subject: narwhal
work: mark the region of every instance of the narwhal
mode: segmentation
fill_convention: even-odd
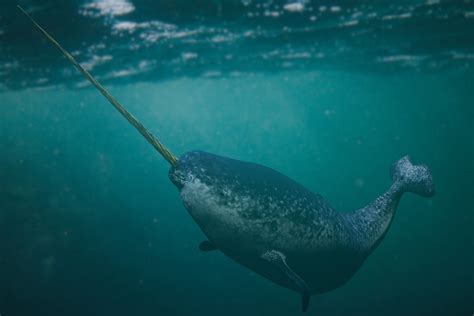
[[[346,283],[359,268],[367,257],[379,244],[389,228],[401,197],[407,191],[426,197],[434,196],[434,185],[430,171],[425,165],[414,165],[406,155],[391,166],[392,184],[389,189],[367,206],[351,212],[337,212],[324,199],[288,177],[270,168],[258,164],[236,160],[201,151],[190,151],[177,158],[134,117],[86,70],[54,39],[20,7],[19,8],[32,22],[64,55],[144,137],[170,164],[169,178],[178,189],[184,205],[208,239],[198,246],[203,251],[219,250],[229,257],[275,283],[301,294],[303,312],[308,308],[310,295],[330,291]]]

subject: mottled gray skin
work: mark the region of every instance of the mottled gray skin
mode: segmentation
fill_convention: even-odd
[[[412,165],[408,157],[401,158],[392,168],[393,185],[387,191],[366,207],[352,212],[337,212],[319,195],[313,193],[301,185],[275,170],[256,164],[227,158],[199,151],[192,151],[180,156],[177,166],[170,168],[169,177],[178,188],[184,205],[212,244],[232,259],[280,285],[302,293],[301,288],[279,267],[265,259],[264,254],[272,250],[285,255],[287,264],[308,286],[311,294],[326,292],[342,285],[353,275],[381,240],[389,227],[401,196],[407,190],[426,196],[433,196],[434,188],[430,173],[426,167]]]

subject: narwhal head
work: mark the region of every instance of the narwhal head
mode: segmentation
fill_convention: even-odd
[[[180,190],[188,183],[198,181],[204,183],[208,183],[212,181],[212,175],[208,172],[213,170],[213,155],[200,151],[189,151],[180,156],[176,164],[170,168],[168,175],[172,183]]]
[[[231,201],[234,201],[233,196],[226,195],[225,192],[232,192],[228,187],[229,182],[225,179],[225,163],[220,162],[218,156],[208,153],[200,151],[192,151],[186,153],[179,157],[177,161],[169,170],[169,178],[178,189],[181,198],[185,207],[196,222],[205,233],[208,229],[225,229],[226,225],[215,224],[222,221],[229,213],[229,205]]]

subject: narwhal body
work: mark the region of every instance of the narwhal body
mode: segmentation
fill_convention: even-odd
[[[319,195],[312,192],[279,172],[261,165],[236,160],[198,151],[188,152],[177,158],[132,115],[85,69],[53,38],[22,9],[18,7],[43,34],[74,65],[171,165],[169,177],[178,188],[185,206],[209,240],[201,243],[200,248],[204,250],[218,249],[234,260],[278,284],[301,293],[303,311],[307,308],[310,295],[331,290],[345,283],[357,270],[365,259],[382,239],[390,224],[403,192],[412,192],[425,196],[433,196],[434,190],[431,174],[426,166],[414,166],[406,156],[392,166],[392,186],[382,195],[366,207],[352,212],[337,212]]]
[[[408,190],[424,196],[434,195],[434,188],[430,172],[425,166],[413,166],[408,157],[404,157],[394,164],[391,171],[393,183],[389,190],[364,208],[351,212],[337,212],[319,195],[314,193],[279,172],[261,165],[236,160],[198,151],[192,151],[180,156],[177,164],[170,169],[169,177],[178,188],[185,206],[214,247],[241,264],[278,284],[301,293],[303,298],[303,309],[306,309],[310,294],[326,292],[342,285],[352,276],[380,241],[388,229],[402,194]]]

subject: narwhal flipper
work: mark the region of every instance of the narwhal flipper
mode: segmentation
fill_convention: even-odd
[[[218,249],[215,245],[208,241],[204,241],[200,243],[199,248],[200,250],[205,252],[217,250]]]
[[[301,293],[302,297],[302,311],[305,312],[308,308],[310,297],[310,291],[309,287],[303,279],[286,264],[286,258],[284,254],[280,252],[275,250],[271,250],[266,252],[261,255],[261,258],[273,264],[279,268],[284,274],[292,285],[293,289]]]

